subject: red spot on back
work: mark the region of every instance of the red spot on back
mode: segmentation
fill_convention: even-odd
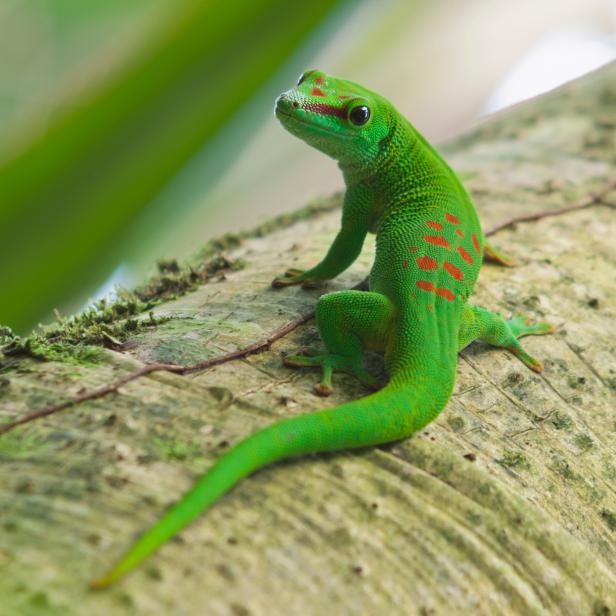
[[[455,297],[453,293],[449,289],[443,288],[436,288],[431,282],[422,280],[416,281],[416,286],[424,291],[433,292],[442,297],[448,301],[453,301]]]
[[[457,249],[462,258],[469,264],[473,264],[473,260],[471,256],[462,246],[458,246]]]
[[[451,248],[448,242],[444,237],[440,236],[424,236],[423,239],[427,242],[431,244],[444,247],[448,249],[452,249]]]
[[[448,221],[453,224],[460,224],[460,223],[459,219],[455,216],[449,213],[446,213],[445,216],[447,220]]]
[[[464,276],[460,269],[456,267],[456,266],[449,262],[444,262],[443,267],[455,280],[462,280]]]
[[[402,264],[403,268],[408,268],[409,264],[409,261],[407,260],[403,260]]]
[[[453,293],[448,289],[444,288],[437,288],[435,291],[438,296],[442,297],[448,301],[453,301],[455,297]]]
[[[326,96],[324,92],[319,88],[316,88],[316,87],[312,89],[311,94],[313,96],[324,97]]]
[[[438,262],[434,259],[428,256],[424,256],[417,259],[417,263],[420,269],[425,270],[435,270],[438,266]]]
[[[421,280],[417,280],[416,282],[416,286],[421,289],[427,291],[431,292],[436,291],[436,289],[432,283],[428,281]]]
[[[433,310],[433,306],[432,304],[428,304],[427,307],[428,310]]]
[[[322,77],[318,77],[315,79],[315,83],[318,85],[320,85],[324,84],[324,79]]]
[[[475,234],[473,232],[472,237],[472,241],[477,254],[480,254],[480,247],[479,243]]]
[[[455,231],[458,236],[463,237],[464,237],[464,234],[462,230],[458,229],[455,230]]]
[[[414,252],[418,250],[418,247],[416,246],[409,246],[407,247],[409,251]]]
[[[443,230],[443,225],[435,221],[427,221],[427,223],[426,224],[433,229],[438,230]]]
[[[351,97],[348,95],[339,95],[338,98],[341,99],[347,99]]]

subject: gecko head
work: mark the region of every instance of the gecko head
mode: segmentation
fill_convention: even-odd
[[[343,164],[366,166],[378,159],[381,149],[381,144],[388,134],[395,111],[385,99],[358,84],[330,76],[318,70],[308,70],[301,75],[295,87],[282,94],[276,99],[275,114],[286,130]]]

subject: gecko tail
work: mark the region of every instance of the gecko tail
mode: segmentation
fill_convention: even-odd
[[[416,387],[390,385],[380,391],[358,400],[329,409],[283,420],[255,433],[233,447],[202,476],[188,493],[134,543],[112,570],[102,577],[90,582],[91,589],[102,589],[113,583],[138,565],[164,543],[184,528],[244,477],[276,461],[306,454],[372,446],[405,438],[428,424],[445,405],[430,399],[430,394],[424,391],[421,397]]]

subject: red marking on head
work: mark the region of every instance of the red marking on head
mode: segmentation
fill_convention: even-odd
[[[462,280],[464,276],[460,269],[451,263],[447,262],[444,262],[443,267],[455,280]]]
[[[469,264],[473,265],[473,260],[471,256],[462,246],[458,246],[457,249],[462,258]]]
[[[434,259],[428,256],[425,256],[417,258],[417,263],[420,269],[425,270],[435,270],[438,266],[438,262]]]
[[[450,245],[444,237],[440,236],[424,236],[423,239],[427,242],[431,244],[444,247],[448,249],[451,249]]]
[[[323,115],[338,116],[336,117],[346,118],[346,112],[344,109],[336,107],[335,106],[323,103],[310,102],[302,106],[302,109]]]
[[[312,96],[325,97],[326,97],[325,93],[319,88],[316,87],[312,89],[311,94]]]
[[[437,288],[435,291],[438,296],[442,297],[448,301],[454,301],[455,297],[453,293],[448,289],[444,288]]]
[[[446,213],[445,216],[448,222],[452,223],[453,224],[460,224],[460,223],[459,219],[455,216],[449,213]]]
[[[418,247],[416,246],[409,246],[407,247],[409,251],[414,252],[418,250]]]
[[[320,85],[324,84],[324,79],[322,77],[318,77],[315,79],[315,83],[318,85]]]
[[[339,95],[338,98],[341,99],[345,99],[352,98],[348,95]]]
[[[454,230],[459,237],[464,237],[464,234],[462,230],[458,229]]]
[[[438,230],[443,230],[443,225],[435,221],[427,221],[427,223],[426,224],[433,229]]]
[[[481,252],[479,243],[477,238],[475,234],[473,232],[472,237],[472,241],[475,249],[478,255]]]
[[[409,261],[405,259],[406,260],[403,260],[402,264],[403,268],[407,269],[409,265]]]
[[[430,292],[436,291],[436,289],[432,283],[428,281],[421,280],[417,280],[416,282],[416,286],[421,289]]]

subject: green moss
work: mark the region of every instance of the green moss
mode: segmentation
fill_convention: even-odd
[[[531,465],[526,456],[522,452],[511,450],[505,450],[503,454],[502,458],[498,459],[497,463],[505,467],[512,468],[516,467],[521,468],[525,470],[529,470]]]
[[[252,612],[246,607],[240,604],[236,603],[231,603],[229,607],[233,616],[251,616]]]
[[[559,474],[566,479],[576,481],[580,479],[579,475],[574,472],[571,468],[567,460],[559,456],[555,456],[552,460],[552,468]]]
[[[212,258],[202,261],[192,260],[181,266],[175,261],[158,261],[158,273],[147,282],[136,289],[133,293],[138,300],[148,303],[158,303],[164,299],[172,299],[194,290],[200,285],[205,283],[214,277],[223,275],[227,271],[235,271],[245,267],[245,262],[241,260],[231,260],[219,253]]]
[[[116,591],[114,597],[119,604],[127,608],[134,609],[135,607],[135,601],[129,593],[125,591]]]
[[[594,616],[611,616],[611,611],[609,607],[601,600],[597,600],[593,605],[593,609],[592,614]]]
[[[451,428],[455,432],[459,432],[465,427],[466,423],[462,417],[458,416],[451,416],[447,418],[447,422]]]
[[[567,415],[563,413],[556,411],[551,417],[550,421],[555,428],[559,430],[570,430],[573,425],[571,418]]]
[[[47,361],[55,361],[72,363],[84,365],[90,365],[98,363],[102,357],[102,353],[101,349],[93,346],[85,345],[72,345],[69,343],[48,343],[43,336],[37,333],[25,338],[21,338],[17,340],[11,345],[5,348],[5,356],[23,355]]]
[[[604,509],[600,513],[602,518],[610,530],[611,532],[616,531],[616,514],[610,510]]]
[[[567,378],[567,382],[569,386],[570,387],[574,389],[575,389],[585,384],[586,380],[585,377],[579,376],[569,375]]]
[[[603,461],[603,471],[605,478],[611,481],[616,480],[616,467],[608,460]]]
[[[524,306],[534,311],[538,312],[540,305],[540,301],[539,297],[535,295],[531,295],[523,298],[521,302]]]
[[[138,316],[145,310],[151,307],[153,303],[144,303],[128,294],[112,302],[101,300],[83,312],[69,318],[59,317],[57,321],[34,332],[27,337],[7,336],[0,338],[0,360],[13,356],[27,356],[49,361],[68,362],[83,365],[99,363],[103,355],[100,347],[118,347],[132,335],[144,329],[153,327],[170,319],[167,317],[157,318],[150,312],[148,319]]]
[[[0,326],[0,343],[4,343],[16,337],[16,336],[10,328],[5,326]]]
[[[4,348],[10,345],[17,337],[10,328],[4,326],[0,326],[0,363],[5,357]]]
[[[0,460],[5,459],[17,459],[31,456],[39,450],[40,450],[50,445],[41,436],[21,430],[19,431],[12,431],[5,434],[0,437]]]
[[[574,438],[573,441],[576,446],[583,451],[586,451],[590,449],[594,446],[594,442],[587,434],[583,433],[577,433]]]
[[[30,596],[30,603],[34,606],[42,608],[49,608],[49,602],[48,598],[46,594],[42,592],[37,592]]]
[[[152,580],[159,581],[163,579],[162,573],[158,566],[153,565],[149,565],[145,570],[145,574]]]
[[[159,438],[154,438],[152,444],[159,457],[165,460],[179,460],[181,461],[201,456],[203,453],[202,446],[199,444],[179,441],[169,441]]]

